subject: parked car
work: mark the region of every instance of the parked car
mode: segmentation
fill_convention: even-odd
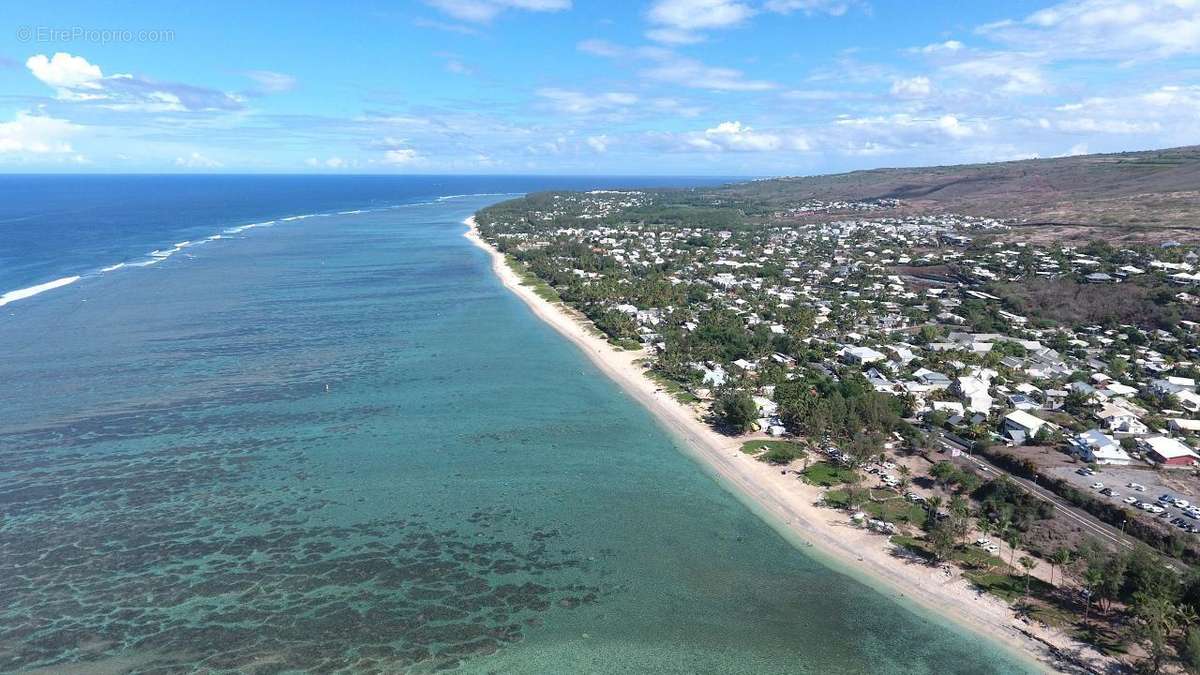
[[[1091,484],[1091,488],[1096,490],[1100,490],[1104,488],[1104,487],[1103,483],[1099,482],[1098,482]]]
[[[1132,497],[1128,497],[1123,500],[1126,504],[1134,505],[1138,503],[1138,499],[1135,497],[1130,496]]]
[[[1186,500],[1177,498],[1172,502],[1177,508],[1184,509],[1188,508],[1191,504]]]

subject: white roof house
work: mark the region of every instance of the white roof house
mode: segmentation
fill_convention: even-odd
[[[1168,425],[1171,430],[1178,433],[1200,433],[1200,420],[1187,419],[1181,418],[1176,418],[1168,420]]]
[[[988,413],[993,404],[993,399],[989,393],[989,383],[976,377],[963,376],[955,378],[953,385],[954,392],[962,397],[968,409],[973,412]]]
[[[1033,437],[1044,427],[1056,428],[1056,426],[1025,411],[1017,410],[1006,415],[1003,419],[1001,432],[1015,442],[1020,444]]]
[[[1176,439],[1167,437],[1142,438],[1139,442],[1153,461],[1168,466],[1190,466],[1200,458],[1191,448]]]
[[[1093,429],[1074,436],[1071,442],[1080,458],[1089,463],[1120,465],[1133,464],[1133,459],[1123,450],[1118,442],[1097,429]]]
[[[843,356],[849,363],[866,364],[873,363],[886,360],[886,355],[876,350],[869,347],[855,346],[857,347],[849,347],[843,350]]]
[[[1149,432],[1148,427],[1139,420],[1139,415],[1121,406],[1107,404],[1094,414],[1103,423],[1106,429],[1113,432],[1131,434],[1143,434]]]

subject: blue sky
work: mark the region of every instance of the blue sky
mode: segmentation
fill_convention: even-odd
[[[497,173],[796,175],[874,167],[987,161],[1200,144],[1200,0],[1095,0],[982,2],[851,0],[427,0],[423,2],[292,2],[287,4],[234,2],[61,2],[8,4],[0,29],[0,172],[202,172]]]

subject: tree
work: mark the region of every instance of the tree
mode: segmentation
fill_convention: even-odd
[[[1009,532],[1006,537],[1006,542],[1010,548],[1010,566],[1014,566],[1014,561],[1015,553],[1023,538],[1019,531],[1014,530]]]
[[[1184,666],[1191,674],[1200,673],[1200,628],[1194,627],[1189,627],[1187,631],[1186,637],[1181,654]]]
[[[744,433],[751,429],[757,418],[758,410],[757,405],[748,393],[740,391],[726,393],[718,399],[715,412],[722,422],[732,429],[740,433]]]
[[[1142,643],[1149,657],[1149,673],[1159,673],[1169,650],[1169,642],[1176,631],[1194,618],[1188,609],[1164,597],[1139,592],[1134,598],[1133,615],[1133,633],[1137,640]]]
[[[932,530],[929,535],[929,540],[933,553],[938,560],[945,560],[950,558],[953,553],[955,546],[955,537],[953,532],[946,522],[935,522]]]
[[[1069,550],[1064,547],[1059,547],[1052,555],[1050,560],[1051,564],[1051,584],[1053,585],[1055,566],[1060,570],[1060,578],[1064,571],[1064,567],[1070,563],[1071,556]]]
[[[960,495],[954,495],[951,499],[949,504],[950,516],[947,520],[949,524],[951,532],[957,542],[961,543],[969,532],[969,518],[970,514],[969,505],[966,499]]]
[[[1084,618],[1085,625],[1088,622],[1091,602],[1103,580],[1103,569],[1090,563],[1084,573],[1084,581],[1086,589],[1086,600]]]
[[[938,522],[938,515],[942,502],[942,497],[934,495],[927,500],[927,516],[925,525],[925,529],[931,532],[934,530]]]
[[[1031,571],[1036,568],[1038,564],[1037,560],[1027,555],[1023,555],[1018,560],[1019,563],[1025,571],[1024,580],[1024,597],[1028,596]]]

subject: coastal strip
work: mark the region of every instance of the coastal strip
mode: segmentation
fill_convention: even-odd
[[[643,373],[643,352],[618,349],[606,341],[582,314],[563,304],[550,302],[537,294],[509,265],[503,255],[480,236],[473,215],[462,222],[469,228],[464,236],[491,256],[493,272],[540,319],[576,345],[607,376],[654,415],[728,489],[793,544],[818,554],[834,569],[864,573],[873,587],[1000,643],[1023,656],[1035,658],[1038,667],[1051,671],[1102,672],[1111,661],[1091,648],[1056,631],[1024,623],[1006,603],[974,588],[960,576],[900,554],[885,538],[852,525],[842,513],[815,506],[823,491],[739,451],[743,439],[720,435]]]

